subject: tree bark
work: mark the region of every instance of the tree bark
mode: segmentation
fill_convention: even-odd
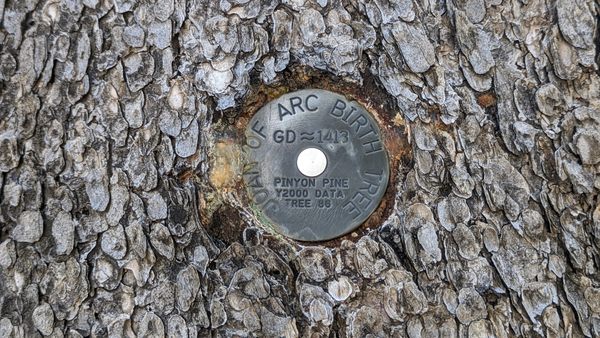
[[[112,336],[419,337],[600,336],[600,201],[600,102],[598,1],[528,1],[474,0],[423,1],[353,0],[157,0],[0,0],[0,336]],[[283,93],[307,87],[325,88],[355,98],[370,108],[385,130],[393,178],[381,208],[363,228],[338,240],[303,244],[280,236],[260,218],[242,183],[245,122],[261,105]]]

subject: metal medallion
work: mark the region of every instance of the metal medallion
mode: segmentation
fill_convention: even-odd
[[[386,190],[389,177],[389,167],[388,158],[378,125],[369,112],[357,102],[348,100],[341,95],[329,91],[317,89],[307,89],[286,94],[270,102],[260,109],[250,121],[246,130],[246,151],[249,162],[244,171],[244,180],[253,201],[280,233],[291,238],[304,241],[318,241],[332,239],[352,231],[367,219],[377,207]]]

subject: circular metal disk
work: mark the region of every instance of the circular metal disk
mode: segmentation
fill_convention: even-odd
[[[254,203],[275,227],[278,232],[297,240],[310,241],[328,240],[350,232],[364,222],[378,206],[387,186],[389,175],[388,157],[376,122],[367,110],[355,101],[349,101],[341,95],[318,89],[306,89],[286,94],[262,107],[250,121],[246,130],[246,150],[249,164],[244,168],[244,180]]]

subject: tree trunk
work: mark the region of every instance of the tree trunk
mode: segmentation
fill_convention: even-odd
[[[419,337],[600,336],[600,199],[600,101],[598,3],[586,0],[530,1],[486,0],[411,1],[301,0],[141,0],[0,0],[0,336],[112,336]],[[249,118],[264,104],[286,92],[311,86],[334,91],[363,103],[380,122],[390,159],[391,180],[382,204],[365,225],[349,235],[329,242],[302,243],[278,235],[260,215],[243,185],[245,128]]]

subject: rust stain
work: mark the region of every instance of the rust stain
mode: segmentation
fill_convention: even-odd
[[[402,164],[410,163],[412,159],[412,152],[407,135],[410,131],[408,123],[402,118],[403,115],[394,104],[394,98],[387,95],[384,89],[378,86],[373,78],[367,75],[361,84],[345,81],[335,76],[302,67],[296,67],[281,74],[280,81],[272,85],[262,84],[252,88],[241,105],[223,114],[224,134],[230,135],[216,142],[212,163],[210,182],[215,189],[223,189],[236,190],[243,204],[251,205],[241,174],[243,165],[242,154],[230,150],[231,144],[237,137],[240,153],[245,140],[243,136],[247,125],[254,114],[269,101],[289,92],[306,88],[314,88],[327,90],[341,94],[351,100],[355,100],[366,108],[378,122],[388,154],[390,166],[390,175],[387,189],[378,207],[364,223],[352,232],[335,239],[318,243],[325,246],[338,247],[343,240],[357,241],[371,230],[380,226],[389,216],[393,209],[398,182],[405,177],[397,169]],[[279,239],[281,235],[265,232],[264,240]],[[239,167],[235,170],[231,166],[238,160]],[[289,242],[298,245],[304,242],[289,240]],[[228,120],[226,116],[236,116]]]

